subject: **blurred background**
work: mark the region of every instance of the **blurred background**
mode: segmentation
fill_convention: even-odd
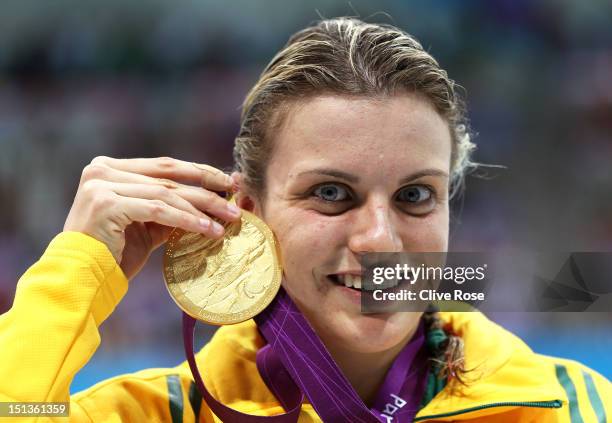
[[[0,314],[10,309],[18,277],[40,256],[51,239],[61,231],[84,166],[95,156],[130,157],[168,156],[228,168],[232,165],[231,150],[238,127],[241,101],[268,61],[293,33],[319,18],[352,15],[368,21],[394,24],[415,35],[466,90],[472,126],[477,135],[476,161],[505,165],[506,169],[488,169],[484,178],[468,178],[466,196],[457,205],[452,223],[451,250],[486,251],[516,248],[538,251],[612,251],[612,3],[606,0],[394,1],[331,1],[289,2],[282,0],[137,1],[133,0],[73,1],[3,0],[0,6],[0,282]],[[179,312],[164,288],[159,251],[131,284],[129,293],[102,327],[102,344],[89,364],[78,375],[71,388],[73,393],[111,376],[148,367],[168,367],[183,362]],[[500,313],[490,316],[526,340],[538,352],[580,360],[612,379],[612,310],[607,313]],[[213,332],[214,328],[201,327],[198,337],[201,346]]]

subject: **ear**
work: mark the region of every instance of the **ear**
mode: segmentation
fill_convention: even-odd
[[[234,182],[233,188],[234,196],[237,205],[242,209],[246,210],[255,214],[259,214],[260,211],[259,202],[254,196],[250,194],[245,184],[241,172],[234,172],[230,175]]]

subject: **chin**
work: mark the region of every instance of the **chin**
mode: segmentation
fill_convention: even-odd
[[[328,323],[327,328],[330,332],[328,336],[343,344],[346,349],[361,353],[376,353],[388,350],[403,342],[409,334],[413,333],[422,313],[405,313],[371,314],[360,314],[356,316],[337,316],[336,313],[332,314],[334,321]]]

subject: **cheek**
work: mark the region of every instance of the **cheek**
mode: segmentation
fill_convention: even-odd
[[[291,216],[290,210],[289,210],[277,219],[270,219],[268,223],[276,235],[279,241],[284,265],[287,274],[291,274],[298,270],[302,272],[307,271],[310,275],[310,269],[319,265],[331,258],[333,251],[337,250],[345,238],[343,231],[346,227],[339,220],[335,221],[315,213],[300,210]]]
[[[322,251],[330,248],[341,242],[343,235],[341,231],[343,227],[336,222],[332,222],[325,220],[317,219],[309,228],[310,235],[309,246],[317,251]]]
[[[404,248],[408,251],[418,252],[429,251],[447,251],[448,245],[449,225],[448,212],[443,211],[440,213],[436,213],[431,215],[426,218],[415,221],[407,222],[404,226],[405,230],[403,232]]]

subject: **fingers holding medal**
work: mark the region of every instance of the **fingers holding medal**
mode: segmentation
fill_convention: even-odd
[[[216,191],[231,191],[233,183],[232,178],[211,166],[192,163],[166,157],[154,158],[120,159],[105,157],[97,157],[84,168],[75,198],[64,227],[64,231],[75,231],[84,233],[106,244],[128,278],[132,278],[143,266],[152,250],[167,240],[173,228],[180,228],[186,231],[199,233],[210,238],[217,239],[223,236],[224,228],[218,221],[234,222],[240,219],[241,210],[219,195]]]

